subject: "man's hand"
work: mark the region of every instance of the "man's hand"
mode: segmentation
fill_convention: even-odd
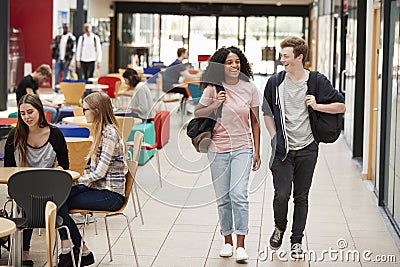
[[[316,102],[315,96],[313,95],[307,95],[305,99],[306,104],[307,108],[309,105],[314,110],[318,110],[318,104]]]
[[[253,157],[253,164],[252,169],[253,171],[257,171],[260,167],[261,163],[260,155],[256,153],[255,153]]]
[[[81,65],[80,61],[78,61],[76,62],[76,66],[78,69],[82,66]]]

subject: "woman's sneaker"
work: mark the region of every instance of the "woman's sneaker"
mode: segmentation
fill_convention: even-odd
[[[222,248],[219,253],[219,256],[222,257],[231,257],[233,254],[233,249],[234,249],[232,245],[228,243],[226,243]]]
[[[236,261],[240,262],[243,261],[248,260],[249,258],[249,257],[244,248],[242,247],[238,247],[236,250]]]
[[[277,250],[281,247],[282,243],[283,235],[284,235],[284,231],[280,230],[279,228],[275,226],[274,230],[270,238],[270,248],[273,250]]]

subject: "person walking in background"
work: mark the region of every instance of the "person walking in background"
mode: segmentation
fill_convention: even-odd
[[[70,64],[74,55],[75,51],[75,37],[70,31],[68,24],[63,23],[62,27],[63,27],[63,35],[57,35],[54,39],[52,45],[52,57],[55,61],[54,65],[55,79],[55,85],[59,84],[59,77],[62,73],[62,79],[67,79],[68,77]]]
[[[129,100],[129,104],[118,107],[119,110],[123,110],[129,112],[124,115],[126,116],[130,116],[142,119],[143,122],[151,122],[155,116],[154,104],[150,90],[147,83],[142,82],[138,74],[135,70],[128,68],[123,74],[124,82],[130,87],[121,93],[127,95],[131,95]]]
[[[46,64],[41,64],[33,73],[26,76],[20,81],[16,90],[16,100],[18,105],[20,100],[24,95],[29,94],[37,95],[40,100],[40,95],[38,90],[39,86],[39,83],[41,83],[52,76],[52,72],[50,66]],[[45,111],[50,111],[51,115],[51,122],[53,123],[57,121],[60,106],[62,106],[58,104],[54,104],[44,99],[42,99],[43,106]]]
[[[4,151],[5,150],[4,167],[25,167],[48,168],[55,168],[58,161],[59,168],[67,170],[69,166],[68,152],[65,139],[61,131],[56,127],[47,122],[42,104],[38,96],[30,94],[24,94],[18,103],[18,119],[16,127],[12,129],[7,138]],[[34,264],[29,254],[31,237],[32,237],[32,229],[25,229],[23,232],[23,266],[33,266]]]
[[[208,153],[213,184],[216,195],[221,233],[224,237],[224,245],[219,254],[222,257],[231,257],[234,251],[232,233],[236,233],[236,261],[248,260],[248,256],[245,250],[245,237],[248,233],[249,220],[248,183],[251,168],[254,172],[259,169],[261,163],[260,156],[259,98],[257,88],[249,81],[253,76],[249,63],[242,51],[235,47],[218,49],[211,57],[208,66],[202,78],[202,87],[205,87],[204,92],[195,110],[195,118],[208,117],[211,113],[215,113],[223,104],[221,117],[217,119]]]
[[[332,86],[330,82],[324,75],[317,73],[318,95],[307,95],[310,71],[303,68],[308,52],[308,46],[302,38],[290,37],[281,42],[281,61],[285,69],[281,72],[270,77],[265,88],[263,108],[265,124],[272,139],[272,148],[273,154],[269,165],[273,175],[274,195],[273,204],[275,228],[270,238],[270,248],[276,250],[280,248],[287,223],[288,203],[293,187],[294,209],[291,241],[291,258],[303,258],[302,240],[307,218],[308,208],[308,198],[318,154],[318,144],[315,140],[309,117],[308,106],[317,111],[334,114],[345,112],[344,97],[336,90]]]
[[[122,205],[125,198],[125,176],[128,171],[126,160],[126,151],[125,144],[119,129],[118,123],[114,115],[111,100],[107,94],[100,92],[90,94],[83,99],[83,111],[86,118],[87,122],[92,123],[93,131],[93,142],[88,157],[90,160],[90,169],[83,174],[77,181],[77,185],[73,186],[70,194],[67,200],[60,208],[58,213],[63,219],[63,225],[68,226],[71,236],[72,242],[74,246],[73,250],[75,259],[77,262],[81,246],[82,237],[76,224],[69,215],[68,211],[72,209],[79,209],[117,211]],[[62,252],[59,257],[58,267],[72,266],[72,258],[70,252],[71,244],[65,230],[61,228],[60,233],[60,237],[62,241]],[[89,251],[88,247],[83,242],[81,266],[86,266],[94,263],[94,258],[93,253]]]
[[[87,80],[92,77],[95,70],[95,66],[99,70],[102,57],[102,53],[100,39],[96,34],[92,33],[91,29],[91,25],[89,23],[85,23],[83,27],[84,33],[79,37],[77,45],[76,58],[76,67],[82,70],[83,79]]]

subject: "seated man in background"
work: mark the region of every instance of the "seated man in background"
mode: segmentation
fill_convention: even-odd
[[[178,48],[177,53],[178,58],[170,64],[162,74],[163,84],[163,92],[171,92],[178,93],[183,95],[182,101],[181,103],[189,97],[185,88],[177,87],[173,85],[178,83],[181,76],[187,79],[198,80],[200,76],[195,74],[191,74],[188,69],[189,69],[189,64],[183,64],[182,61],[188,58],[188,50],[184,48]]]
[[[46,64],[42,64],[31,74],[29,74],[20,81],[16,90],[16,98],[17,104],[24,95],[29,94],[37,95],[40,99],[39,90],[38,92],[39,83],[41,83],[52,76],[52,72],[50,66]],[[61,105],[52,103],[46,100],[41,99],[45,111],[50,111],[51,115],[51,121],[52,123],[56,122],[58,115],[58,110]]]

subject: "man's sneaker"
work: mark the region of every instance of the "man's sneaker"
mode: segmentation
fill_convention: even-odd
[[[291,244],[291,250],[290,254],[292,259],[303,259],[304,257],[304,253],[302,249],[302,245],[299,243],[293,243],[295,244]]]
[[[72,262],[72,258],[71,253],[66,253],[68,254],[61,254],[59,255],[59,259],[58,266],[61,267],[71,267],[73,266]]]
[[[274,230],[270,238],[270,248],[273,250],[277,250],[281,247],[282,243],[283,235],[284,235],[284,231],[281,230],[275,226]]]
[[[94,256],[92,252],[91,251],[88,255],[84,256],[82,256],[81,261],[81,265],[79,266],[88,266],[94,264]],[[79,258],[79,252],[80,252],[79,248],[75,247],[73,248],[75,260],[76,264],[77,265]]]
[[[231,257],[233,254],[233,249],[234,249],[232,245],[228,243],[226,243],[222,248],[219,253],[219,256],[222,257]]]
[[[239,262],[244,261],[249,259],[249,257],[246,252],[244,248],[242,247],[238,247],[236,250],[236,261]]]

